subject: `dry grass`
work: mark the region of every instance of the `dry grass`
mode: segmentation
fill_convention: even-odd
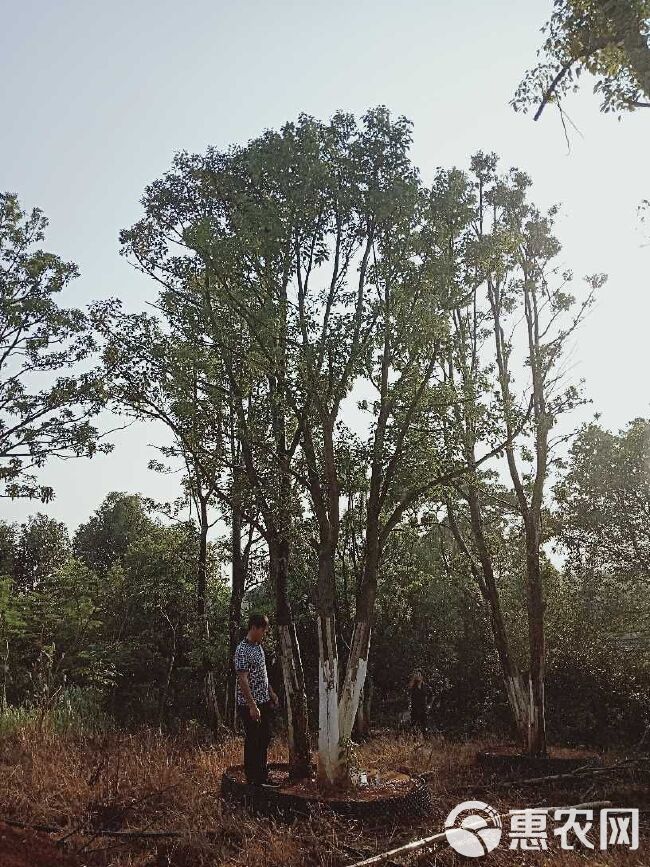
[[[424,822],[366,825],[322,817],[287,825],[256,818],[221,804],[218,784],[224,767],[240,761],[241,741],[231,738],[216,747],[148,732],[93,738],[67,737],[26,729],[0,740],[0,815],[29,823],[52,825],[65,829],[57,836],[70,835],[66,847],[82,856],[80,863],[102,867],[211,867],[218,865],[255,865],[260,867],[339,866],[354,862],[354,851],[371,854],[440,830],[450,809],[461,801],[477,796],[505,812],[510,808],[537,805],[560,805],[609,799],[619,806],[650,807],[647,778],[632,775],[613,781],[574,781],[567,785],[491,789],[474,764],[475,753],[487,743],[453,743],[437,737],[424,744],[410,736],[384,735],[359,748],[363,766],[435,773],[431,785],[434,813]],[[554,847],[553,854],[537,856],[510,852],[503,846],[478,863],[494,865],[608,865],[650,865],[650,838],[646,827],[639,852],[565,853]],[[183,838],[164,841],[118,840],[75,833],[80,827],[161,830],[173,829],[183,832]],[[466,863],[449,851],[420,856],[418,865],[451,865]],[[284,750],[282,742],[273,745],[272,759],[282,761]]]

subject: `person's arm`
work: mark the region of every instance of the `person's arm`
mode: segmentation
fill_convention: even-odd
[[[246,671],[236,671],[240,689],[248,707],[250,715],[253,720],[259,721],[261,717],[261,713],[253,696],[250,686],[248,672]]]

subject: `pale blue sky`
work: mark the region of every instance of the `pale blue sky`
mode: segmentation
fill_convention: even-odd
[[[576,343],[574,373],[583,376],[604,424],[616,428],[649,411],[647,391],[650,247],[643,245],[636,211],[639,201],[650,194],[650,111],[617,120],[601,114],[585,80],[584,91],[565,105],[582,135],[572,132],[569,154],[557,113],[548,109],[540,123],[512,111],[507,104],[524,69],[532,64],[552,0],[447,3],[439,0],[349,0],[345,2],[250,2],[143,0],[20,0],[3,0],[0,33],[0,80],[2,88],[2,125],[0,135],[0,188],[16,192],[27,207],[39,205],[50,218],[48,248],[78,263],[82,276],[67,294],[67,303],[82,304],[94,298],[118,295],[134,310],[153,298],[156,288],[118,256],[117,234],[140,215],[139,199],[145,185],[166,170],[174,152],[242,142],[303,112],[326,118],[339,108],[357,113],[381,103],[415,121],[414,159],[428,180],[436,166],[465,165],[474,150],[494,150],[532,175],[539,204],[563,203],[558,232],[564,244],[562,262],[578,274],[606,271],[610,278]],[[115,437],[116,449],[109,457],[48,465],[42,477],[56,488],[57,498],[50,506],[2,501],[0,516],[16,521],[40,509],[76,527],[110,490],[138,491],[161,499],[174,496],[175,482],[147,470],[147,461],[155,454],[147,445],[165,436],[155,427],[136,426]]]

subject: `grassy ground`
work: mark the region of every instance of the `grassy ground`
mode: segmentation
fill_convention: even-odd
[[[224,806],[219,798],[219,781],[223,767],[240,761],[241,741],[229,738],[216,747],[188,738],[167,738],[156,733],[116,734],[89,739],[26,728],[0,738],[0,816],[33,825],[57,826],[61,831],[50,836],[54,841],[66,837],[65,850],[76,863],[96,867],[194,867],[213,865],[254,865],[261,867],[293,867],[315,865],[342,867],[364,857],[441,830],[449,810],[461,801],[478,798],[505,812],[513,808],[537,805],[565,805],[608,799],[616,806],[642,807],[642,839],[639,851],[583,852],[565,853],[553,841],[550,852],[540,855],[509,852],[507,842],[485,858],[464,860],[449,850],[423,853],[407,862],[423,865],[487,864],[494,865],[633,865],[650,866],[648,767],[611,778],[503,788],[490,783],[474,765],[476,751],[490,744],[475,742],[459,744],[438,738],[425,742],[410,736],[385,733],[360,748],[361,764],[431,774],[432,816],[418,822],[363,824],[319,817],[287,824],[252,818],[242,811]],[[182,831],[182,837],[166,840],[116,840],[80,832],[81,827]],[[52,862],[29,856],[23,861],[4,859],[0,834],[0,864],[42,867]],[[274,761],[284,758],[284,744],[276,742],[271,753]],[[29,852],[29,837],[23,836],[21,846]]]

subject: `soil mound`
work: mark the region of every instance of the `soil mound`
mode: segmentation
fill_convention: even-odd
[[[279,763],[269,765],[272,777],[279,787],[271,790],[246,784],[243,766],[231,766],[223,772],[221,784],[221,794],[224,799],[247,807],[256,813],[287,818],[312,814],[324,808],[348,818],[364,819],[389,817],[402,819],[429,814],[431,803],[428,787],[424,781],[398,772],[366,773],[363,786],[335,793],[325,794],[320,792],[313,778],[294,783],[289,780],[288,765]]]

